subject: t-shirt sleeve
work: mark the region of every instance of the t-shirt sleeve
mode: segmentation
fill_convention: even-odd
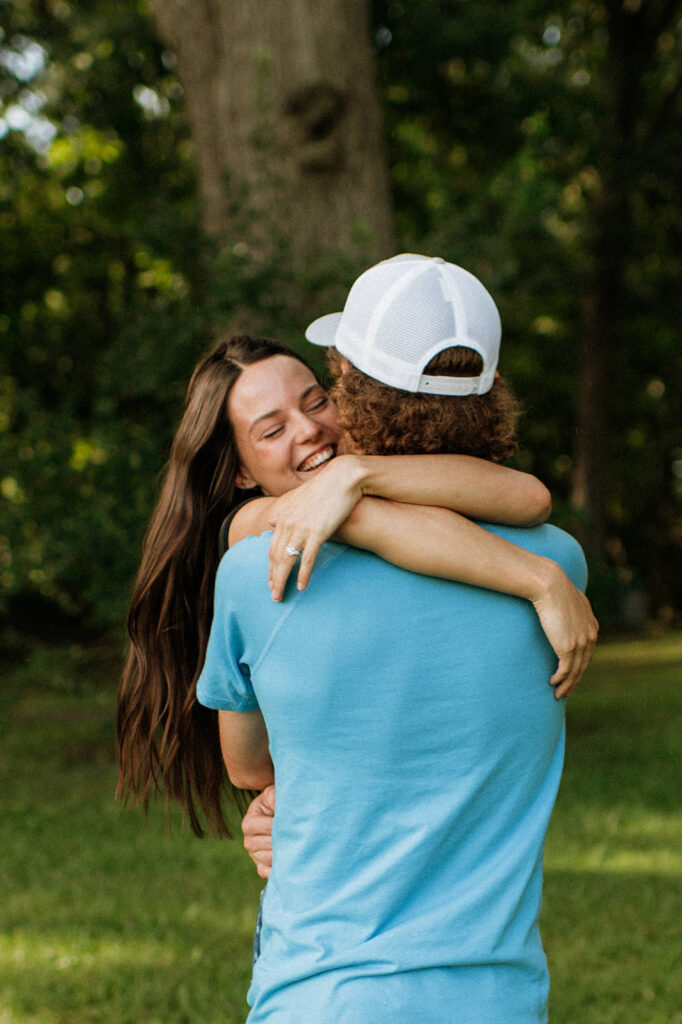
[[[258,710],[258,702],[253,691],[249,667],[245,659],[245,645],[232,596],[233,589],[219,569],[216,585],[214,615],[209,638],[205,662],[197,684],[197,697],[200,703],[212,709],[245,712]]]
[[[588,571],[585,557],[582,547],[571,535],[556,530],[556,536],[560,537],[557,554],[554,556],[577,588],[585,592],[588,578]]]

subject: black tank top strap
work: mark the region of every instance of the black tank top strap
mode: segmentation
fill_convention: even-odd
[[[257,494],[249,497],[234,507],[228,514],[224,520],[220,528],[218,541],[219,559],[225,554],[229,547],[229,530],[232,522],[237,513],[245,506],[252,501],[261,496]]]

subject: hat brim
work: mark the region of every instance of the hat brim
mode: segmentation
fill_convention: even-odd
[[[311,323],[305,330],[305,336],[308,341],[315,345],[326,347],[334,346],[338,327],[342,317],[342,313],[338,312],[322,316]]]

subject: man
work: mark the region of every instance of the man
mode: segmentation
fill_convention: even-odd
[[[220,711],[228,772],[233,749],[239,749],[240,779],[260,778],[271,754],[278,780],[273,838],[275,858],[264,899],[261,947],[249,995],[252,1022],[362,1024],[384,1020],[397,1024],[533,1024],[546,1020],[547,973],[538,930],[544,838],[559,782],[563,753],[563,706],[547,685],[554,658],[531,606],[521,599],[409,573],[372,555],[332,543],[323,546],[309,588],[273,604],[262,584],[268,537],[251,539],[234,547],[217,583],[215,619],[198,698]],[[380,264],[358,278],[342,313],[316,321],[306,335],[315,344],[333,344],[337,351],[335,395],[341,422],[356,445],[380,454],[456,450],[496,459],[512,438],[512,405],[496,372],[501,325],[493,300],[472,274],[439,260],[406,255]],[[528,530],[494,527],[495,532],[560,563],[577,585],[585,585],[585,562],[575,541],[546,525]],[[261,714],[265,729],[244,730],[245,715],[258,724]]]

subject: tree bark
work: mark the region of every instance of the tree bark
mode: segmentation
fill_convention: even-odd
[[[366,0],[264,0],[258,4],[245,0],[150,0],[160,38],[177,57],[177,73],[185,91],[187,113],[195,145],[205,231],[219,239],[234,239],[252,212],[249,243],[266,254],[273,241],[273,229],[289,240],[292,258],[310,261],[327,249],[379,258],[390,254],[393,246],[388,179],[378,98],[375,85]]]
[[[633,234],[631,196],[636,186],[637,169],[642,166],[639,116],[643,82],[655,59],[659,36],[673,20],[677,4],[662,0],[642,3],[638,0],[611,0],[607,3],[609,39],[605,72],[605,102],[602,158],[600,163],[601,189],[594,216],[591,281],[583,306],[583,350],[578,415],[578,428],[572,505],[586,514],[581,538],[589,554],[598,559],[603,557],[606,537],[609,458],[609,407],[612,397],[614,375],[609,375],[609,368],[618,357],[618,329],[624,318],[625,270]]]

